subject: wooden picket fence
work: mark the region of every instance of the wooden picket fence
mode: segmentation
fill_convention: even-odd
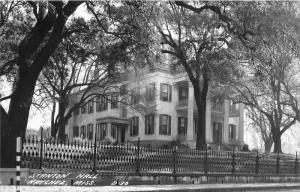
[[[223,151],[209,150],[203,151],[192,149],[168,149],[160,147],[141,146],[139,141],[137,147],[131,144],[119,145],[105,145],[95,142],[96,144],[89,142],[70,142],[60,143],[49,140],[37,139],[37,137],[29,137],[23,142],[22,161],[22,166],[27,168],[38,169],[44,168],[55,169],[93,170],[100,171],[136,172],[145,173],[155,172],[176,173],[209,173],[252,174],[298,174],[298,160],[297,155],[273,154],[261,154],[257,152]]]

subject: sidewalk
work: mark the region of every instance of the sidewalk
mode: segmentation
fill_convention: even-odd
[[[163,192],[172,191],[197,191],[214,192],[223,191],[221,192],[237,191],[254,190],[252,191],[259,190],[269,190],[292,189],[296,189],[300,190],[300,183],[251,183],[247,184],[193,184],[185,185],[187,184],[181,185],[147,185],[125,186],[110,186],[88,187],[61,186],[19,186],[18,189],[22,192],[41,192],[39,191],[48,192],[108,192],[132,192],[136,191],[149,192],[159,191]],[[16,186],[0,186],[0,192],[16,192]]]

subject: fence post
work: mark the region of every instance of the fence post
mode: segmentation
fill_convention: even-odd
[[[295,166],[295,174],[298,174],[298,162],[297,151],[296,153]]]
[[[139,173],[140,171],[140,161],[139,157],[140,149],[140,137],[138,137],[138,143],[137,150],[136,165],[136,172]]]
[[[232,158],[232,174],[234,174],[235,170],[235,150],[233,145]]]
[[[93,167],[92,172],[94,172],[95,174],[96,170],[96,148],[97,150],[96,141],[96,132],[95,130],[94,139],[94,143],[93,158]]]
[[[255,171],[257,175],[259,172],[259,159],[258,150],[256,153],[256,164],[255,169],[256,167]]]
[[[43,127],[41,127],[41,139],[40,154],[40,169],[42,169],[43,159]]]
[[[16,140],[16,192],[20,192],[17,187],[20,185],[20,170],[21,162],[21,158],[22,150],[21,152],[22,146],[21,137],[17,137]]]
[[[278,175],[279,171],[280,163],[279,150],[277,153],[276,169],[276,172]]]
[[[176,167],[177,161],[176,163],[177,159],[177,147],[176,145],[173,149],[173,173],[176,173]]]
[[[207,174],[208,172],[208,149],[206,145],[205,153],[204,166],[204,173]]]

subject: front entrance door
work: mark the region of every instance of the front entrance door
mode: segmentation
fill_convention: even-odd
[[[120,140],[121,138],[121,143],[124,143],[125,141],[125,127],[120,127],[121,131],[121,137]]]
[[[217,122],[213,122],[213,143],[218,144],[222,144],[222,123]]]

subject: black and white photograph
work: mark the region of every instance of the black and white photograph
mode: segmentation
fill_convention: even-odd
[[[224,192],[228,191],[247,192],[300,192],[300,5],[300,1],[278,0],[242,0],[238,1],[198,0],[90,0],[86,1],[72,0],[0,0],[0,192],[138,192],[174,192]]]

